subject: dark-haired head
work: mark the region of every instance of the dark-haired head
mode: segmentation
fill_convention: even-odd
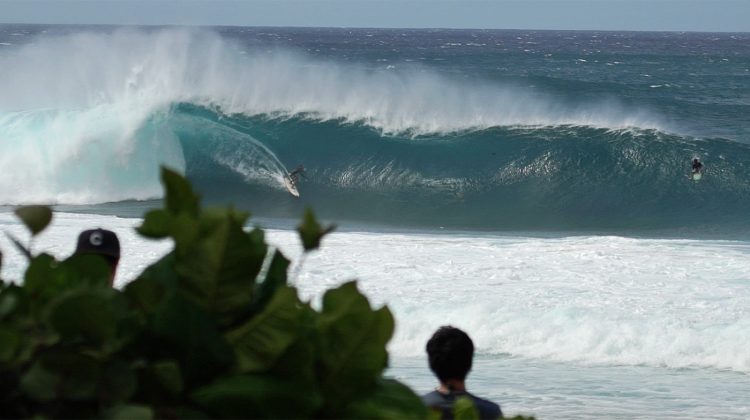
[[[429,340],[426,346],[426,350],[428,354],[430,368],[442,383],[450,380],[459,380],[463,381],[471,370],[474,350],[473,342],[467,334],[461,330],[450,326],[443,326],[438,329]]]

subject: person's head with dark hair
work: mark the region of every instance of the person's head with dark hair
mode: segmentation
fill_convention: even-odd
[[[423,403],[428,407],[438,413],[441,419],[454,419],[454,405],[459,398],[469,398],[473,404],[480,419],[497,419],[502,417],[502,411],[499,405],[467,392],[465,381],[468,374],[472,367],[474,351],[474,345],[468,334],[457,328],[450,326],[441,326],[428,341],[426,347],[430,368],[437,377],[440,383],[439,387],[435,390],[422,396]]]
[[[106,260],[110,267],[112,272],[109,285],[113,284],[117,266],[120,258],[120,244],[117,235],[111,231],[98,228],[81,232],[78,238],[75,254],[93,254],[102,256]]]
[[[427,343],[426,348],[428,355],[430,368],[442,383],[447,383],[453,380],[464,381],[472,366],[474,347],[471,338],[463,331],[457,328],[450,326],[443,326],[436,331]]]

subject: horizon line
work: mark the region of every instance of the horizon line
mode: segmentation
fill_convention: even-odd
[[[266,28],[289,29],[350,29],[373,30],[445,30],[468,31],[474,30],[483,31],[526,31],[549,32],[616,32],[621,33],[625,32],[642,33],[669,33],[744,34],[750,34],[750,31],[729,31],[715,30],[711,31],[689,30],[670,30],[666,29],[654,30],[622,29],[569,29],[533,28],[507,28],[453,27],[381,27],[359,26],[316,26],[294,25],[281,26],[269,25],[207,24],[183,24],[167,23],[163,24],[143,23],[136,24],[100,23],[44,23],[0,22],[0,25],[50,26],[90,26],[113,27],[151,27],[204,28]]]

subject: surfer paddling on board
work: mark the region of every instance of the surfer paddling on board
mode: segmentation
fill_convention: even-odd
[[[692,173],[694,174],[703,172],[703,165],[699,160],[698,158],[694,158],[692,164]]]

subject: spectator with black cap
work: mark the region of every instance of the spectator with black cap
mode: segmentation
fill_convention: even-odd
[[[120,257],[120,244],[117,236],[114,232],[107,230],[98,228],[81,232],[78,238],[75,254],[92,254],[102,256],[107,262],[111,269],[110,285],[113,285],[117,267]]]

